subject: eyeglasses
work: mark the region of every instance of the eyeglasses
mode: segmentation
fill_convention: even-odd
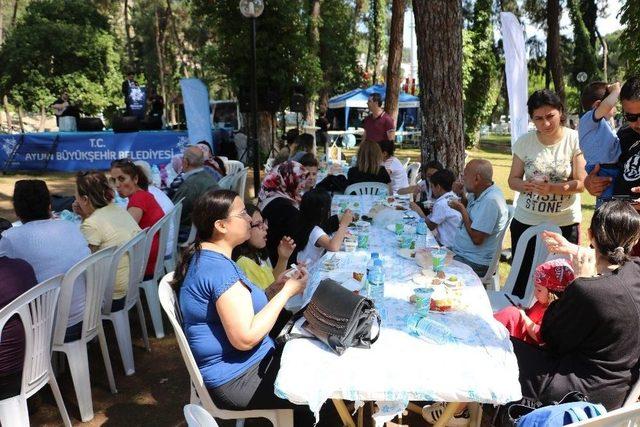
[[[625,120],[628,122],[636,122],[639,118],[640,120],[640,114],[625,113],[624,116]]]
[[[249,222],[251,221],[251,216],[247,213],[246,209],[243,209],[242,211],[236,214],[230,215],[229,214],[229,218],[234,217],[235,217],[246,220]]]
[[[261,228],[265,229],[268,228],[268,222],[267,220],[263,220],[255,223],[251,223],[251,228]]]

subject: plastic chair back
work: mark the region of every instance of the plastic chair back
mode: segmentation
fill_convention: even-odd
[[[245,194],[247,177],[249,169],[247,166],[240,171],[236,174],[236,179],[233,190],[237,192],[240,197],[244,200],[245,198]]]
[[[153,241],[156,234],[158,234],[158,254],[155,261],[153,277],[156,283],[164,272],[164,255],[166,251],[166,247],[168,240],[169,229],[172,219],[170,213],[166,214],[147,231],[147,235],[145,249],[145,260],[144,265],[146,266],[150,257]]]
[[[503,245],[503,241],[507,231],[509,230],[510,224],[513,218],[515,207],[512,205],[508,205],[508,217],[507,222],[503,230],[502,229],[497,238],[497,247],[485,276],[481,278],[482,283],[485,285],[493,284],[494,290],[499,290],[495,285],[498,281],[498,277],[494,277],[497,273],[498,268]]]
[[[170,258],[165,260],[165,267],[167,271],[174,271],[177,260],[178,237],[179,233],[180,226],[180,222],[182,210],[182,204],[184,197],[175,204],[171,211],[166,214],[171,217],[170,221],[172,225],[169,231],[174,233],[168,237],[167,242],[173,242],[173,246],[171,249],[171,253]]]
[[[375,182],[364,182],[360,183],[352,184],[345,189],[344,194],[347,195],[351,195],[354,193],[357,195],[379,195],[383,196],[388,194],[388,185],[383,183]]]
[[[231,190],[235,189],[233,188],[236,178],[235,174],[227,174],[227,175],[218,181],[218,186],[222,189]]]
[[[214,417],[201,406],[196,404],[189,404],[184,406],[183,410],[186,422],[188,427],[218,427],[218,423],[215,421]]]
[[[531,268],[527,280],[527,286],[524,296],[521,300],[525,306],[529,307],[533,300],[533,294],[534,290],[533,279],[535,268],[546,260],[548,253],[546,246],[541,237],[541,233],[545,231],[549,231],[561,233],[560,229],[557,225],[545,222],[536,226],[530,227],[523,232],[520,238],[514,256],[513,254],[511,270],[502,291],[507,294],[513,294],[513,290],[520,270],[524,262]],[[535,249],[533,258],[524,260],[526,248],[531,239],[535,239]]]
[[[63,276],[59,274],[37,285],[20,296],[0,310],[0,341],[2,331],[6,323],[13,315],[17,314],[22,322],[25,336],[25,356],[22,375],[21,394],[27,398],[36,392],[50,380],[52,335],[57,303]]]
[[[53,345],[63,345],[68,324],[68,320],[74,285],[81,274],[85,275],[86,290],[84,312],[82,323],[82,329],[81,340],[86,341],[98,335],[98,325],[101,320],[101,309],[105,290],[110,279],[110,271],[113,257],[116,247],[108,247],[94,253],[72,266],[63,277],[60,294],[57,307],[56,322],[53,338]]]
[[[109,275],[109,279],[104,292],[104,303],[102,309],[103,315],[109,315],[111,311],[115,281],[118,265],[124,256],[128,256],[129,260],[129,275],[128,286],[125,303],[125,309],[129,309],[139,300],[139,291],[138,284],[142,281],[146,264],[145,259],[146,233],[148,229],[144,229],[139,232],[127,242],[116,249],[112,257]]]
[[[615,410],[604,415],[577,423],[571,424],[576,427],[580,426],[599,427],[636,427],[640,426],[640,404],[634,404],[629,406],[626,405],[622,408]]]
[[[410,186],[415,185],[416,185],[418,179],[419,173],[421,167],[421,163],[417,162],[414,162],[409,164],[406,169],[407,169],[408,182]]]
[[[245,166],[243,163],[237,160],[228,160],[225,164],[226,171],[227,175],[231,175],[239,172],[243,170]]]

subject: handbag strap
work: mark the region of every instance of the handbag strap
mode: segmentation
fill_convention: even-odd
[[[275,340],[276,344],[284,346],[287,342],[293,339],[302,338],[313,338],[315,337],[299,333],[295,333],[291,332],[295,324],[299,319],[303,317],[305,306],[295,313],[293,315],[288,322],[287,322],[278,335]]]
[[[371,338],[371,344],[375,343],[378,339],[380,335],[381,325],[381,318],[377,310],[373,310],[373,314],[375,317],[375,318],[377,325],[377,332],[375,336]]]

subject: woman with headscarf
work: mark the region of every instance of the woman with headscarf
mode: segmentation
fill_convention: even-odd
[[[268,221],[269,227],[267,235],[267,252],[273,265],[278,261],[278,246],[283,237],[295,231],[300,223],[299,203],[301,199],[301,192],[304,187],[307,173],[303,166],[299,163],[294,161],[288,161],[278,165],[264,178],[259,194],[259,202],[258,206],[262,213],[263,218]]]

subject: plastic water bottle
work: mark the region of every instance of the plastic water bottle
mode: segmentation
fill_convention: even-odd
[[[427,225],[424,219],[420,219],[420,220],[417,225],[416,229],[416,233],[420,235],[426,235],[427,233]]]
[[[379,254],[376,252],[372,252],[371,255],[370,259],[367,265],[366,271],[367,277],[369,276],[370,272],[374,265],[375,260],[379,259]]]
[[[456,342],[456,338],[452,335],[450,328],[442,323],[435,320],[430,317],[423,317],[417,313],[408,318],[407,325],[410,333],[432,343],[441,345],[443,344]]]
[[[152,179],[153,185],[159,188],[160,188],[161,184],[161,180],[160,171],[158,167],[155,164],[151,166]]]
[[[374,261],[374,265],[369,274],[367,278],[369,289],[369,297],[373,299],[374,301],[384,299],[384,276],[382,266],[382,260],[377,259]]]

